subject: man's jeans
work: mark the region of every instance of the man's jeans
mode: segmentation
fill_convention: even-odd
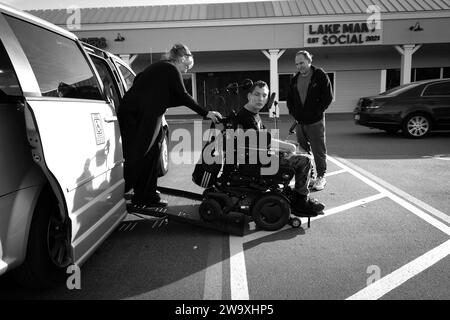
[[[326,155],[327,151],[326,146],[326,138],[325,121],[325,117],[323,119],[315,123],[307,125],[301,124],[299,123],[296,128],[297,139],[301,148],[308,152],[312,152],[314,159],[316,170],[317,176],[324,176],[327,170]]]
[[[312,167],[312,163],[311,156],[306,154],[302,155],[292,154],[280,154],[280,166],[289,167],[295,169],[295,185],[294,190],[301,195],[308,196],[309,194],[309,189],[310,175]]]

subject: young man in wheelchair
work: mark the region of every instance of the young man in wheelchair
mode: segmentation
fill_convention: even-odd
[[[269,134],[268,147],[275,151],[279,161],[279,167],[289,167],[294,169],[295,173],[295,186],[293,192],[293,199],[291,203],[291,208],[294,215],[303,216],[314,216],[323,211],[324,205],[315,199],[309,196],[309,182],[312,165],[312,160],[309,154],[302,154],[296,153],[296,145],[271,138]],[[265,129],[258,112],[267,104],[269,96],[269,86],[263,81],[256,81],[249,90],[248,96],[248,103],[242,107],[236,116],[235,121],[236,125],[247,133],[247,130],[255,130],[259,133]],[[258,140],[258,147],[261,147]]]

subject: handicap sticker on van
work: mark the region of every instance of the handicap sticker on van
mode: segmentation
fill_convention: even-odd
[[[104,144],[105,142],[105,136],[102,121],[101,117],[99,113],[92,113],[91,115],[94,128],[95,136],[97,145]]]

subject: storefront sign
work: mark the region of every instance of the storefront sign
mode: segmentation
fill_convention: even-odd
[[[372,45],[382,44],[382,29],[381,24],[378,29],[374,25],[370,25],[366,22],[352,22],[350,23],[315,24],[305,24],[304,31],[304,47],[336,46]]]

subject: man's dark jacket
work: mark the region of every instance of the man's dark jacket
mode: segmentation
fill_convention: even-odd
[[[139,172],[139,168],[134,168],[138,161],[143,158],[148,151],[151,142],[154,135],[159,133],[158,123],[157,119],[161,117],[165,112],[167,108],[179,106],[186,106],[202,116],[206,116],[208,112],[199,106],[195,100],[188,94],[184,86],[181,73],[173,64],[167,61],[159,61],[149,66],[135,78],[133,85],[125,95],[120,105],[118,112],[118,116],[123,142],[123,151],[125,160],[132,172],[127,172],[134,177]],[[127,173],[125,178],[127,181]]]
[[[289,112],[300,124],[311,124],[319,121],[323,118],[323,114],[333,100],[333,95],[331,83],[323,69],[311,66],[312,73],[307,92],[307,96],[304,104],[303,105],[297,88],[297,80],[299,76],[298,72],[291,81],[288,90],[287,105]]]

